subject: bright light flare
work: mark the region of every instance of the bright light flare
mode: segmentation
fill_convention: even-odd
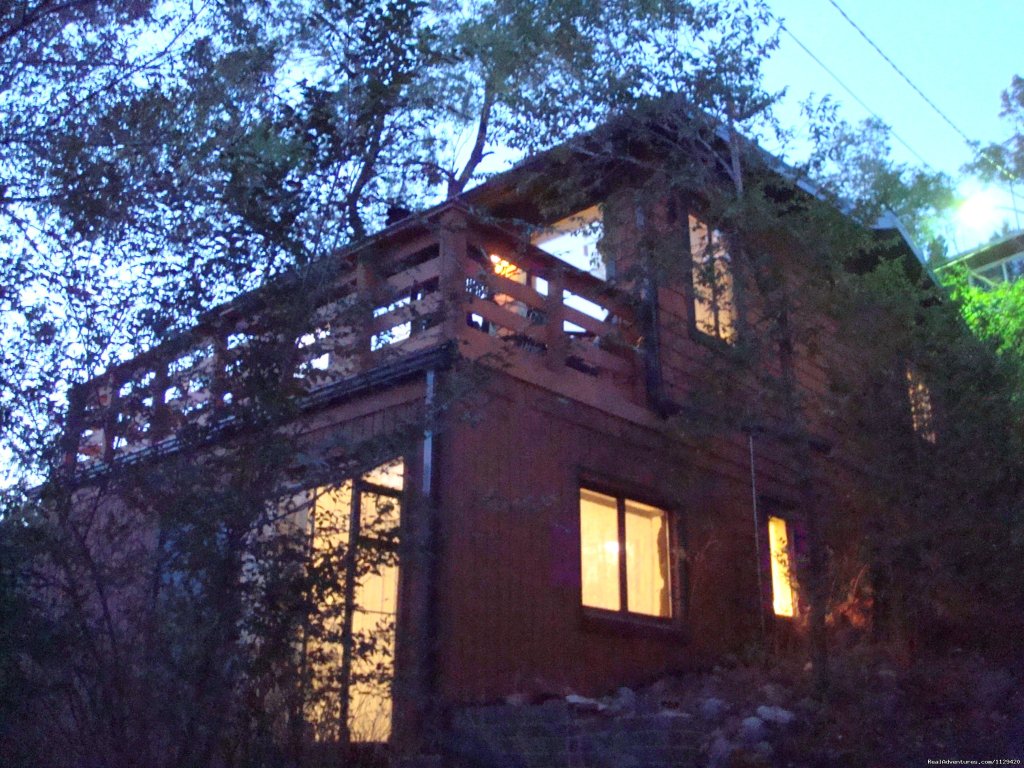
[[[967,243],[971,245],[988,241],[994,233],[998,232],[1008,223],[1015,227],[1013,198],[1002,188],[991,186],[984,186],[974,181],[967,181],[959,187],[958,192],[962,200],[956,208],[952,219],[957,231],[956,238],[962,249]]]

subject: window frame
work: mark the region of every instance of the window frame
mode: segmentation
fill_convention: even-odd
[[[935,411],[934,397],[926,378],[918,367],[912,361],[905,361],[905,382],[910,424],[911,429],[920,442],[933,446],[938,443],[938,434]]]
[[[737,280],[732,258],[724,241],[724,234],[690,210],[685,210],[682,217],[685,229],[686,268],[685,285],[689,313],[688,322],[689,335],[693,340],[723,348],[733,348],[739,337],[739,312]],[[711,257],[714,264],[724,264],[724,273],[728,275],[731,310],[730,334],[721,335],[721,322],[722,308],[717,306],[717,295],[713,295],[708,303],[702,298],[698,299],[698,286],[695,280],[695,272],[704,265],[698,264],[694,251],[694,235],[695,229],[691,222],[695,222],[704,227],[708,234],[709,242],[713,243],[717,239],[721,246],[722,253]],[[718,332],[711,333],[699,327],[697,315],[698,302],[709,305],[709,310],[713,315]]]
[[[798,624],[806,620],[808,609],[800,579],[801,571],[801,559],[807,554],[803,550],[804,534],[802,517],[793,511],[793,507],[776,499],[762,499],[758,503],[759,534],[761,538],[759,567],[762,581],[762,609],[769,620],[780,626]],[[775,609],[775,584],[771,532],[771,519],[777,519],[784,523],[787,542],[786,549],[793,615],[778,614]]]
[[[575,485],[575,526],[577,537],[577,562],[579,581],[576,599],[584,628],[599,631],[610,631],[614,634],[633,633],[667,632],[678,634],[682,631],[685,621],[687,583],[683,566],[683,558],[679,556],[682,542],[680,515],[671,504],[666,504],[644,492],[582,478]],[[669,616],[657,616],[628,610],[628,576],[625,565],[626,553],[624,544],[625,528],[625,506],[628,501],[656,509],[664,514],[667,527],[669,610]],[[615,499],[619,555],[617,570],[619,590],[619,608],[615,610],[585,605],[583,601],[583,562],[580,500],[585,490]]]
[[[403,542],[407,533],[406,516],[411,477],[407,455],[401,454],[357,473],[345,473],[339,480],[304,486],[298,493],[304,498],[302,524],[306,530],[306,558],[317,557],[318,515],[332,513],[321,506],[320,498],[333,496],[347,487],[347,500],[342,508],[334,510],[342,527],[336,534],[346,548],[338,563],[346,577],[336,597],[344,607],[337,617],[339,638],[335,640],[319,640],[326,645],[336,645],[337,703],[340,709],[338,738],[354,750],[373,749],[394,739],[396,683],[403,674],[399,638],[399,626],[405,611],[403,596],[406,575],[402,554]],[[366,574],[380,576],[384,566],[396,569],[392,627],[385,631],[391,635],[385,642],[390,651],[390,675],[376,680],[375,685],[386,692],[387,704],[386,738],[382,741],[359,729],[360,715],[353,715],[353,704],[366,698],[365,685],[358,678],[358,666],[368,659],[357,649],[357,639],[362,631],[354,627],[357,615],[381,614],[358,601]],[[366,495],[387,500],[397,511],[397,517],[388,537],[374,530],[364,509]],[[395,487],[373,477],[378,470],[390,470],[400,463],[402,469],[395,475],[401,486]],[[360,555],[367,552],[383,561],[360,573]],[[302,654],[306,653],[308,638],[303,629]]]

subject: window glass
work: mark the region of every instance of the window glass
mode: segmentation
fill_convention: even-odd
[[[996,282],[1000,282],[1004,280],[1003,266],[1001,263],[993,266],[987,267],[978,271],[978,275],[985,279],[987,281]]]
[[[773,603],[773,610],[776,616],[791,617],[796,616],[795,581],[791,558],[791,552],[786,520],[772,516],[768,519],[768,532],[771,562],[771,572]]]
[[[697,331],[731,343],[735,338],[735,312],[733,279],[730,259],[720,233],[716,230],[709,230],[707,225],[691,215],[689,221],[692,264],[692,278],[694,301],[694,322]]]
[[[365,482],[393,490],[401,491],[403,486],[404,462],[400,459],[379,466],[364,475]]]
[[[587,607],[653,617],[670,618],[672,614],[670,543],[668,513],[661,509],[631,500],[581,489],[580,502],[582,604]]]
[[[582,602],[584,606],[616,611],[620,609],[620,565],[617,499],[587,490],[581,490],[580,499]]]
[[[1012,282],[1024,277],[1024,253],[1009,259],[1005,264],[1007,279]]]
[[[662,617],[670,617],[669,539],[666,513],[662,510],[627,500],[625,504],[625,527],[627,594],[627,608],[629,612]]]
[[[908,399],[910,404],[912,423],[914,431],[929,443],[935,443],[937,439],[934,423],[934,419],[930,391],[926,383],[914,367],[908,365],[906,372]]]
[[[339,704],[346,702],[345,734],[352,742],[384,742],[390,737],[399,569],[397,550],[404,462],[400,459],[375,468],[358,479],[314,490],[309,516],[311,546],[309,568],[317,577],[313,591],[316,605],[310,617],[311,631],[304,644],[311,675],[311,695],[305,715],[316,740],[335,741],[342,737],[339,720]],[[350,671],[344,676],[346,647],[351,649]]]
[[[536,246],[559,259],[579,269],[589,272],[602,280],[607,279],[606,265],[597,247],[603,235],[603,224],[602,213],[598,206],[592,206],[558,221],[534,235],[531,241]]]

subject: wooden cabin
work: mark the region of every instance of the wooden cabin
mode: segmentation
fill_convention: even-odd
[[[339,436],[391,446],[392,453],[357,471],[340,461],[330,488],[315,494],[315,516],[348,518],[332,535],[384,547],[364,532],[386,515],[398,521],[398,547],[350,592],[347,632],[387,625],[386,644],[367,659],[349,653],[342,718],[348,740],[386,740],[410,749],[453,708],[520,696],[530,700],[571,692],[598,695],[674,672],[704,667],[722,655],[802,621],[804,608],[796,576],[802,522],[794,517],[807,478],[825,498],[856,480],[836,448],[843,441],[828,413],[812,404],[806,411],[816,466],[808,468],[783,428],[734,420],[701,430],[701,391],[712,391],[747,324],[742,314],[765,311],[734,275],[728,240],[702,219],[700,207],[660,201],[641,211],[613,178],[569,209],[545,214],[506,176],[426,212],[408,216],[335,257],[325,300],[307,331],[296,334],[291,371],[301,386],[293,429],[310,452],[331,451]],[[121,365],[75,390],[67,435],[68,468],[85,484],[117,462],[161,461],[188,425],[203,425],[211,444],[230,440],[238,353],[259,334],[246,324],[257,295],[214,312],[190,334]],[[652,237],[684,267],[653,282],[636,271],[635,243]],[[795,368],[801,387],[825,396],[828,374],[798,347]],[[762,397],[753,378],[726,392],[742,412],[744,399]],[[385,683],[359,682],[359,665],[388,667]],[[779,259],[792,248],[779,239]]]

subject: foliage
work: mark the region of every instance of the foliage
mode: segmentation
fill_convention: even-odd
[[[344,626],[358,577],[386,568],[394,554],[387,546],[369,554],[345,539],[334,520],[336,542],[310,558],[308,491],[356,477],[432,429],[431,415],[417,412],[387,446],[339,433],[305,445],[292,427],[303,420],[295,374],[304,337],[333,299],[338,265],[330,257],[384,222],[389,208],[410,207],[468,190],[492,150],[532,153],[574,139],[547,157],[557,169],[585,161],[624,175],[634,186],[617,203],[638,222],[643,256],[621,279],[632,286],[639,306],[669,280],[690,281],[691,264],[658,228],[688,227],[664,199],[698,203],[702,217],[727,234],[741,302],[746,302],[738,342],[710,359],[691,400],[670,415],[683,435],[741,429],[777,441],[796,473],[802,513],[816,528],[806,581],[822,665],[830,582],[827,542],[840,540],[845,520],[860,518],[876,601],[898,607],[908,623],[952,616],[972,590],[990,589],[991,604],[1014,593],[1011,558],[1019,557],[1019,438],[1003,421],[1006,393],[1017,385],[998,358],[964,336],[947,302],[901,272],[903,261],[881,256],[862,270],[875,241],[865,228],[780,183],[775,169],[745,136],[776,131],[758,64],[776,43],[763,2],[238,2],[223,0],[197,5],[37,4],[27,14],[6,16],[0,69],[12,138],[2,148],[5,348],[0,372],[5,441],[21,469],[22,484],[6,493],[0,554],[0,628],[19,626],[26,633],[0,657],[0,686],[25,693],[23,705],[3,713],[26,734],[61,746],[53,762],[115,765],[301,764],[312,732],[334,739],[345,729],[336,705],[355,657],[372,653],[373,632],[357,640]],[[195,406],[215,409],[232,430],[217,432],[211,419],[175,431],[179,451],[165,461],[119,466],[78,486],[62,473],[57,439],[71,384],[202,323],[196,337],[230,358],[234,397]],[[865,442],[854,447],[875,484],[865,498],[828,500],[811,492],[824,466],[808,417],[823,404],[809,402],[796,358],[805,353],[832,369],[836,325],[846,337],[879,339],[854,369],[870,380],[832,382],[842,395],[841,419]],[[827,121],[819,133],[833,140],[819,165],[818,180],[836,182],[832,199],[855,199],[864,222],[877,205],[896,205],[901,213],[939,205],[946,180],[882,161],[886,132],[878,124],[861,129]],[[905,414],[905,368],[907,358],[931,380],[942,409],[941,441],[933,448],[915,443]],[[363,327],[376,308],[353,302],[330,321],[339,327]],[[578,174],[568,173],[550,191],[564,206],[573,195],[592,195]],[[243,310],[207,313],[212,305],[241,296]],[[608,243],[636,232],[609,220]],[[958,402],[956,392],[985,392],[978,401]],[[1001,539],[1013,542],[996,556],[988,548]],[[737,390],[754,393],[736,408]],[[393,546],[394,530],[375,532]]]
[[[1024,174],[1024,78],[1016,74],[1012,79],[1009,87],[1002,93],[1002,108],[1000,114],[1010,125],[1011,137],[1004,144],[993,144],[980,148],[978,160],[967,167],[984,179],[1000,182],[1010,182],[1019,181]]]
[[[351,667],[375,639],[346,632],[346,589],[387,562],[341,540],[309,563],[308,502],[282,502],[295,492],[337,483],[405,450],[400,439],[385,450],[342,433],[312,449],[284,427],[295,419],[297,349],[335,283],[331,254],[379,227],[391,205],[412,206],[467,188],[494,145],[532,152],[594,125],[639,99],[685,89],[734,123],[755,114],[721,78],[735,68],[735,85],[755,73],[765,13],[761,4],[667,0],[627,6],[616,2],[429,4],[412,0],[328,3],[215,1],[195,4],[37,3],[7,8],[0,42],[6,140],[2,143],[3,339],[0,384],[4,444],[16,483],[4,491],[0,621],[20,627],[0,661],[0,682],[23,695],[5,715],[0,756],[38,762],[48,744],[51,764],[129,765],[301,764],[311,731],[338,736],[345,718],[335,710],[343,677],[373,676]],[[215,403],[234,430],[213,451],[214,425],[208,421],[175,430],[178,452],[164,462],[117,466],[79,485],[65,475],[59,436],[69,388],[149,348],[175,342],[202,318],[204,333],[239,333],[248,341],[231,353],[235,400]],[[255,288],[268,303],[237,329],[206,310]],[[365,322],[369,307],[353,304],[335,323]],[[468,157],[459,148],[466,132],[475,136]],[[323,685],[310,680],[315,666],[325,669]],[[425,415],[405,427],[422,435]]]
[[[914,244],[931,256],[944,253],[944,245],[938,233],[941,218],[954,202],[952,180],[945,174],[893,161],[891,157],[891,129],[876,118],[868,118],[854,125],[840,118],[835,104],[827,99],[815,105],[805,104],[805,111],[810,121],[815,149],[808,163],[807,172],[812,179],[837,197],[853,216],[866,223],[874,223],[886,210],[894,214],[907,229]]]
[[[972,285],[965,271],[946,270],[942,278],[962,308],[964,317],[968,325],[975,334],[993,345],[998,353],[1024,370],[1024,284],[1019,281],[998,283],[983,287]]]

